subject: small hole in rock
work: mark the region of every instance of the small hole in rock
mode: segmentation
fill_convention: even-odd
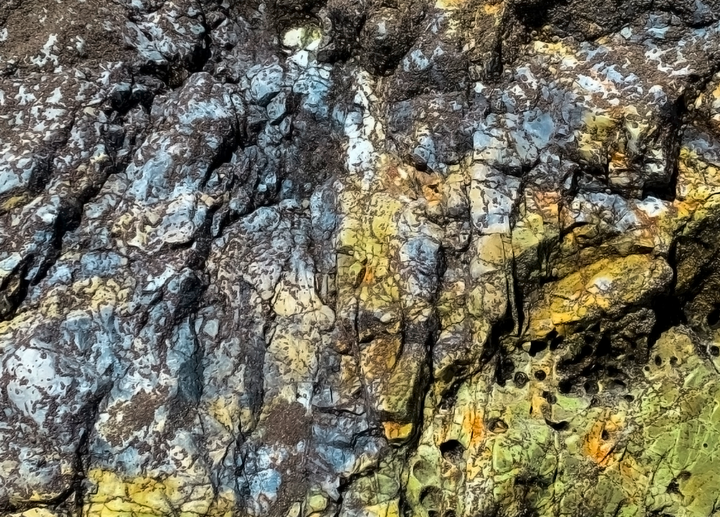
[[[660,366],[661,366],[663,362],[661,357],[658,355],[656,355],[654,359],[655,365],[659,367]]]
[[[444,394],[439,405],[439,409],[448,410],[452,409],[455,405],[457,401],[457,391],[451,388],[448,392]]]
[[[462,460],[465,449],[463,445],[459,441],[455,440],[448,440],[440,445],[440,450],[442,455],[444,459],[453,463],[456,463]]]
[[[626,384],[624,381],[617,379],[612,379],[610,386],[613,388],[620,389],[624,389],[626,388]]]
[[[434,470],[429,463],[424,460],[420,459],[413,465],[412,470],[412,475],[421,483],[425,483],[429,482],[432,478],[434,474]]]
[[[703,443],[703,448],[707,448],[708,446],[708,444],[707,443]]]
[[[711,329],[716,329],[720,328],[720,307],[716,306],[707,316],[706,320]]]
[[[599,387],[596,381],[588,381],[584,384],[584,388],[587,394],[592,395],[597,394],[599,390]]]
[[[592,355],[593,349],[590,345],[583,345],[578,356],[575,360],[576,363],[578,363],[583,359]]]
[[[553,422],[547,419],[545,419],[547,425],[557,431],[564,431],[569,429],[570,427],[569,423],[566,421],[557,422]]]
[[[506,357],[499,363],[496,372],[496,382],[501,386],[505,386],[505,383],[513,377],[512,373],[515,368],[514,362],[510,358]]]
[[[516,387],[521,388],[525,386],[529,380],[527,375],[523,372],[516,372],[514,376],[514,382],[516,386]]]
[[[554,329],[549,336],[551,340],[549,347],[550,351],[554,351],[563,343],[564,339],[563,336],[558,336],[556,331]]]
[[[606,335],[603,335],[600,341],[597,346],[596,353],[597,357],[602,357],[611,355],[612,351],[612,346],[610,338]]]
[[[557,397],[552,393],[545,391],[544,391],[542,395],[549,404],[555,404],[557,401]]]
[[[634,401],[634,397],[635,396],[627,394],[629,395],[625,395],[624,398],[627,402],[632,402]]]
[[[440,507],[441,503],[442,495],[440,488],[434,486],[430,486],[423,489],[420,495],[420,502],[422,506],[428,510],[428,514],[437,517],[439,514],[436,509]]]
[[[570,393],[572,389],[573,385],[573,381],[569,379],[566,379],[559,382],[559,391],[564,394]]]
[[[499,419],[494,419],[490,421],[488,428],[489,428],[491,432],[498,433],[502,433],[508,430],[508,426],[503,420]]]
[[[528,353],[532,357],[536,356],[540,352],[544,351],[548,346],[545,341],[531,341]]]
[[[672,366],[676,366],[678,363],[678,358],[674,356],[673,355],[670,359],[670,363]]]
[[[718,346],[714,345],[713,345],[709,347],[709,354],[716,357],[720,355],[720,349]]]
[[[538,370],[534,372],[534,376],[537,380],[542,381],[546,378],[546,372],[543,370]]]

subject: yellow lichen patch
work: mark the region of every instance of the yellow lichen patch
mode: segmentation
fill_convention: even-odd
[[[156,478],[146,477],[124,478],[113,472],[99,469],[91,469],[87,477],[94,487],[90,494],[86,509],[87,517],[120,517],[141,515],[152,516],[178,515],[182,517],[195,517],[201,515],[223,516],[231,514],[228,500],[216,501],[212,486],[209,479],[201,480],[191,478],[181,479],[176,477]]]
[[[50,291],[40,302],[40,313],[47,318],[58,318],[67,312],[79,306],[88,305],[94,311],[99,311],[102,307],[111,306],[121,311],[126,309],[131,296],[131,291],[134,284],[134,279],[130,278],[126,280],[126,285],[120,284],[117,280],[112,278],[108,279],[96,277],[78,281],[69,286],[60,286]],[[117,279],[121,282],[126,279]]]
[[[540,242],[539,236],[541,235],[534,226],[533,223],[539,222],[542,227],[542,219],[537,214],[533,214],[525,220],[524,220],[522,225],[518,224],[512,231],[512,242],[515,255],[518,256],[527,250],[535,248]]]
[[[299,27],[288,30],[283,36],[283,45],[289,47],[295,47],[310,50],[316,50],[318,47],[322,39],[322,31],[318,28],[314,26],[310,26],[306,27]]]
[[[619,472],[622,477],[624,482],[628,488],[634,492],[631,496],[639,496],[645,490],[641,490],[647,487],[647,478],[644,469],[632,455],[626,455],[618,462]],[[641,504],[642,500],[638,498],[635,503]]]
[[[298,314],[304,314],[312,312],[321,312],[325,309],[324,305],[316,293],[314,286],[314,279],[311,275],[291,273],[287,278],[280,281],[275,288],[275,295],[273,301],[273,308],[276,314],[280,316],[292,316]]]
[[[338,289],[341,300],[359,302],[359,310],[372,314],[383,323],[390,323],[399,317],[402,280],[397,270],[397,257],[404,238],[399,233],[400,220],[405,224],[418,224],[413,213],[408,215],[407,204],[424,196],[426,201],[423,207],[430,209],[439,207],[443,201],[442,178],[434,174],[428,174],[383,155],[378,166],[377,182],[372,185],[371,195],[361,195],[357,190],[347,189],[339,195],[342,218],[338,234]],[[425,308],[416,304],[411,309],[421,313]],[[403,216],[411,220],[402,220]]]
[[[554,60],[556,60],[562,63],[563,67],[569,68],[573,68],[577,65],[579,61],[574,50],[562,42],[553,43],[541,41],[533,41],[533,49],[536,53],[550,56]]]
[[[374,195],[367,209],[366,220],[372,230],[372,234],[366,237],[373,237],[381,243],[397,234],[397,221],[396,216],[402,207],[402,203],[398,200],[386,194],[379,193]]]
[[[288,389],[282,392],[288,403],[296,402],[296,392],[294,386],[298,386],[308,378],[312,376],[312,372],[316,366],[316,348],[314,339],[309,335],[304,339],[298,335],[296,329],[286,327],[277,331],[268,347],[267,352],[277,366],[279,372],[286,384],[283,386]]]
[[[113,279],[104,280],[96,277],[93,278],[92,293],[92,297],[90,303],[91,307],[95,310],[99,310],[103,305],[112,305],[116,306],[127,303],[131,294],[129,288],[122,287]]]
[[[471,265],[470,272],[473,278],[478,279],[485,274],[501,271],[510,264],[510,260],[513,255],[511,244],[511,240],[501,234],[481,235],[476,242],[475,247],[476,253],[472,260]]]
[[[30,201],[31,197],[27,194],[20,194],[22,195],[13,196],[5,200],[0,206],[0,212],[9,211],[20,206],[24,205]]]
[[[383,503],[364,507],[362,515],[369,517],[400,517],[399,501],[396,499]]]
[[[322,494],[312,494],[308,496],[306,507],[310,512],[320,512],[326,509],[327,507],[328,500],[326,496]]]
[[[435,8],[445,10],[455,10],[462,9],[468,2],[468,0],[436,0]]]
[[[379,315],[392,312],[391,306],[399,301],[400,295],[396,276],[391,273],[391,257],[396,251],[397,222],[403,203],[384,192],[378,192],[366,199],[360,199],[351,193],[346,193],[342,198],[343,212],[347,214],[341,223],[338,246],[338,286],[341,293],[348,297],[355,297],[361,301],[364,309]]]
[[[717,87],[713,90],[711,94],[712,94],[713,98],[718,99],[720,99],[720,83],[718,83]]]
[[[387,439],[391,442],[401,442],[407,440],[412,435],[413,429],[413,423],[383,422],[384,433]]]
[[[402,343],[399,336],[386,336],[373,340],[366,348],[361,351],[361,367],[364,375],[370,378],[377,378],[392,370],[395,366],[398,358],[401,351]]]
[[[226,398],[219,398],[211,401],[207,408],[207,412],[217,421],[223,425],[228,429],[233,429],[235,418],[232,416],[239,413],[241,408],[237,400],[234,400]]]
[[[555,327],[562,335],[565,325],[576,323],[586,318],[597,317],[603,314],[618,310],[641,299],[651,293],[662,289],[672,279],[672,270],[665,260],[647,255],[632,255],[616,259],[604,259],[567,276],[549,287],[545,294],[545,302],[530,311],[530,336],[542,337]]]
[[[610,114],[600,111],[595,112],[589,112],[585,115],[584,120],[586,131],[601,140],[605,140],[609,135],[610,137],[612,131],[616,129],[620,123],[619,117],[614,117]]]
[[[59,512],[54,511],[48,508],[32,508],[21,513],[8,515],[8,517],[58,517],[63,514]]]
[[[678,162],[677,197],[673,204],[688,214],[694,211],[716,194],[720,192],[720,170],[713,165],[706,163],[691,150],[684,147],[680,150],[680,158]]]
[[[469,384],[465,383],[459,387],[455,397],[455,404],[452,411],[442,410],[436,412],[433,416],[432,424],[428,426],[428,430],[433,430],[432,437],[433,445],[439,449],[443,443],[450,441],[458,441],[465,449],[477,447],[485,437],[484,407],[485,394],[471,390]]]
[[[466,317],[466,312],[464,295],[465,293],[465,282],[459,281],[450,284],[441,293],[437,303],[437,313],[441,321],[441,328],[446,329],[463,322]]]
[[[617,116],[598,110],[585,113],[584,122],[584,127],[580,130],[576,132],[578,141],[578,151],[585,160],[596,163],[605,161],[607,151],[605,147],[607,140],[612,139],[621,121],[621,116]]]

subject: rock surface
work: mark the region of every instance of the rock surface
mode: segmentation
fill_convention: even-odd
[[[0,5],[0,514],[16,517],[225,516],[322,517],[720,516],[720,64],[720,1],[714,0],[118,0],[7,0]]]

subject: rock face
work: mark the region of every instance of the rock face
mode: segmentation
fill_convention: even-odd
[[[720,516],[720,0],[68,0],[5,0],[0,7],[0,513],[13,517],[88,516],[467,517]]]

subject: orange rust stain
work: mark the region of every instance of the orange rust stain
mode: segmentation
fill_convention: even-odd
[[[612,454],[617,443],[615,436],[616,431],[618,431],[618,425],[611,419],[606,419],[595,423],[589,433],[585,436],[583,447],[584,453],[600,466],[607,467],[613,460]]]
[[[430,205],[434,206],[440,203],[442,199],[442,195],[436,185],[423,185],[422,188],[424,196]]]
[[[499,13],[502,7],[502,3],[497,3],[495,4],[485,4],[483,7],[485,14],[490,15],[495,15]]]
[[[374,270],[370,267],[366,267],[364,277],[363,275],[362,283],[365,284],[369,284],[373,281],[375,277],[373,271]]]
[[[620,152],[613,152],[611,156],[611,160],[612,162],[621,163],[625,163],[626,161],[626,156],[624,153]]]
[[[536,192],[534,195],[534,199],[541,212],[545,218],[557,218],[559,213],[559,204],[561,200],[561,194],[553,192]]]
[[[548,404],[547,400],[537,391],[532,394],[531,403],[531,408],[530,412],[533,417],[539,418],[543,417],[543,410]]]
[[[465,432],[469,433],[470,437],[470,446],[475,447],[484,439],[484,425],[482,413],[472,410],[466,416],[463,423],[463,427]]]

